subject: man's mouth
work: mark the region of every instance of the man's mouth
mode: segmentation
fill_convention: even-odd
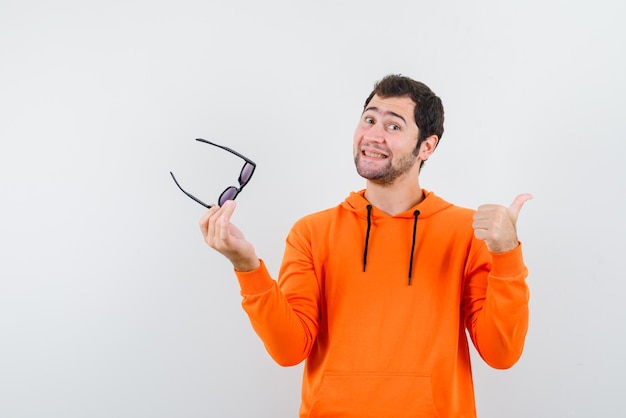
[[[386,155],[370,151],[363,150],[363,155],[367,157],[379,159],[383,159],[388,157]]]

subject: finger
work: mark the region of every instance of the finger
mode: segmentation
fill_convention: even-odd
[[[203,236],[206,238],[208,231],[209,225],[209,221],[211,218],[219,208],[219,207],[220,206],[214,205],[204,213],[201,217],[199,221],[199,226]]]
[[[494,213],[502,209],[501,205],[491,204],[484,204],[479,206],[474,213],[474,219],[478,220],[479,219],[485,219],[493,217],[493,213]]]
[[[475,219],[472,224],[472,228],[475,230],[488,230],[491,225],[493,223],[488,220],[490,219]]]
[[[218,221],[219,224],[218,233],[219,238],[224,241],[229,239],[230,235],[230,220],[234,211],[236,207],[236,203],[234,201],[230,200],[224,203],[222,207],[222,213],[219,218]]]
[[[533,196],[532,195],[528,193],[524,193],[517,196],[509,208],[510,211],[513,215],[516,220],[525,202],[533,198]]]
[[[487,230],[485,229],[475,229],[474,231],[474,235],[478,240],[485,241],[488,237]]]

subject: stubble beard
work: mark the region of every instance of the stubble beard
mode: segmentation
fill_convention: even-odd
[[[392,159],[388,158],[386,164],[377,168],[369,167],[361,161],[361,154],[360,152],[355,155],[354,160],[357,171],[360,176],[374,183],[384,186],[390,185],[398,178],[412,169],[414,165],[420,163],[416,159],[417,151],[412,152],[401,156],[397,159],[395,164],[392,164]]]

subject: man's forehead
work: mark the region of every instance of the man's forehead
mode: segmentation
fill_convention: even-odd
[[[397,114],[408,120],[412,120],[415,109],[415,104],[411,98],[406,96],[396,97],[381,97],[377,95],[374,95],[366,107],[364,111],[370,110],[382,113],[392,113]]]
[[[381,97],[375,94],[370,101],[367,107],[373,106],[381,108],[381,105],[397,108],[402,108],[406,109],[412,113],[415,108],[415,104],[411,98],[407,96],[393,97]],[[374,102],[377,105],[373,105]]]

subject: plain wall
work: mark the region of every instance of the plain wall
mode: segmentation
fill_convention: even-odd
[[[235,221],[276,275],[288,231],[296,218],[339,203],[349,192],[365,186],[352,163],[352,133],[373,83],[388,73],[401,73],[425,82],[442,98],[446,111],[446,131],[437,150],[423,169],[420,185],[459,205],[474,208],[483,203],[509,204],[518,193],[529,192],[535,196],[523,209],[517,226],[530,272],[531,322],[523,357],[512,370],[495,371],[473,358],[478,410],[480,417],[623,417],[623,377],[626,373],[624,325],[625,257],[624,141],[626,113],[626,31],[623,26],[626,3],[619,1],[386,1],[146,1],[0,1],[0,417],[296,417],[302,367],[282,368],[271,361],[241,308],[238,285],[227,260],[204,245],[197,224],[204,209],[185,197],[171,181],[169,170],[192,192],[213,202],[224,187],[235,183],[241,160],[194,140],[199,136],[234,148],[259,164],[254,177],[239,198]]]

